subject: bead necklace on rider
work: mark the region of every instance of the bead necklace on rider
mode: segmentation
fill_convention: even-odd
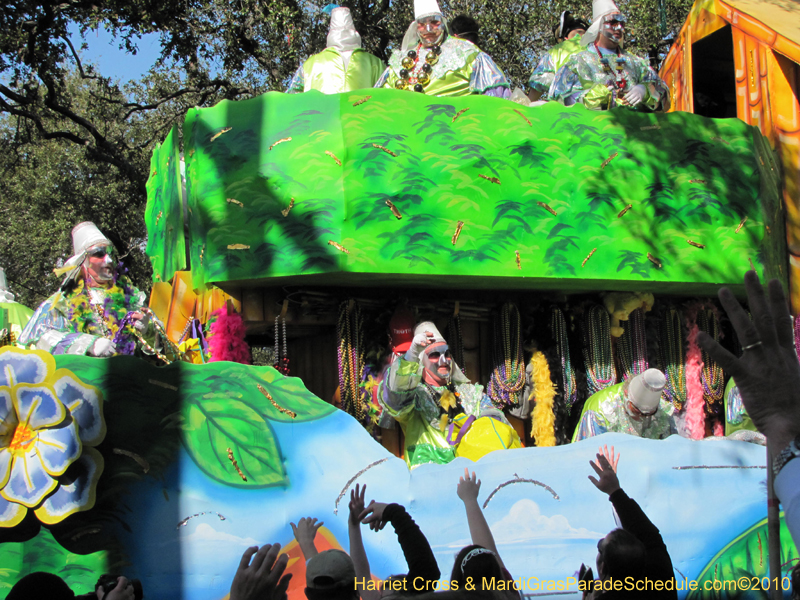
[[[413,85],[413,91],[417,92],[424,93],[426,87],[430,82],[430,77],[432,70],[432,66],[437,63],[442,52],[440,44],[434,45],[428,52],[423,63],[419,64],[420,55],[423,47],[421,43],[417,45],[417,50],[410,50],[401,62],[403,68],[399,72],[399,77],[395,84],[395,89],[407,89],[409,85]]]
[[[627,88],[628,82],[624,69],[625,61],[621,54],[619,48],[616,48],[616,60],[615,69],[612,69],[608,55],[603,55],[597,45],[595,43],[595,50],[597,53],[604,72],[614,76],[614,85],[619,94]]]

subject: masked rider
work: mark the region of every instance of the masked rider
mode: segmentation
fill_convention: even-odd
[[[551,90],[551,96],[567,106],[582,102],[587,108],[603,110],[621,106],[637,110],[666,111],[669,107],[669,92],[666,85],[649,65],[648,61],[623,50],[626,20],[612,0],[593,0],[593,22],[581,40],[586,50],[573,55],[556,74]]]
[[[135,331],[142,336],[153,339],[153,326],[148,316],[142,311],[146,295],[133,286],[129,278],[120,272],[118,253],[111,243],[92,222],[83,222],[72,228],[73,256],[56,273],[67,274],[59,290],[39,306],[18,339],[19,344],[58,354],[77,354],[104,357],[120,354],[133,354],[135,346]]]
[[[414,91],[435,96],[460,96],[474,94],[481,94],[507,98],[510,96],[510,86],[503,73],[489,56],[472,43],[449,35],[447,25],[436,0],[414,0],[415,20],[410,24],[399,49],[395,50],[390,58],[388,67],[375,86]]]
[[[297,70],[287,89],[287,93],[295,93],[316,90],[326,94],[333,94],[366,88],[372,88],[385,68],[383,61],[361,48],[361,38],[355,27],[350,10],[345,7],[336,7],[331,13],[330,26],[325,50],[308,58]]]
[[[492,450],[520,446],[519,438],[501,412],[493,406],[490,399],[483,392],[483,387],[469,382],[453,360],[447,343],[432,322],[422,322],[415,329],[413,341],[405,355],[394,360],[381,396],[389,414],[399,422],[405,435],[405,459],[410,468],[425,463],[447,463],[456,456],[464,455],[474,459]],[[482,430],[491,430],[492,435],[475,435]],[[462,443],[470,447],[469,452],[460,448]]]

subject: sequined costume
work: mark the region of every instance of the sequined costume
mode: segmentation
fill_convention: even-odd
[[[602,52],[602,57],[595,43],[590,43],[586,50],[571,56],[556,74],[551,89],[551,97],[568,106],[582,102],[587,108],[604,110],[619,105],[618,99],[637,84],[644,84],[647,91],[644,101],[633,109],[665,110],[669,109],[669,91],[666,85],[649,65],[646,60],[622,50]],[[625,84],[621,91],[612,92],[609,86],[624,80]]]
[[[661,397],[659,408],[655,415],[641,420],[634,420],[628,414],[625,407],[627,400],[627,381],[606,388],[594,394],[586,400],[579,423],[573,436],[573,442],[608,432],[624,433],[650,439],[662,439],[675,432],[671,417],[672,409],[671,405]]]
[[[429,83],[424,86],[424,94],[435,96],[461,96],[473,94],[481,94],[507,98],[510,96],[510,85],[501,70],[491,58],[471,42],[453,37],[447,37],[441,46],[441,53],[437,61],[432,66]],[[388,66],[374,87],[395,88],[402,81],[398,75],[403,67],[401,62],[407,55],[400,50],[395,50],[390,58]],[[419,64],[425,61],[427,56],[433,49],[419,45],[416,50]],[[413,86],[409,85],[406,89],[412,90]]]
[[[74,319],[70,319],[71,307],[71,300],[78,292],[74,290],[59,291],[49,297],[36,309],[19,338],[18,343],[23,346],[35,345],[36,349],[47,351],[55,355],[66,354],[85,355],[96,341],[103,336],[98,333],[98,324],[93,321],[80,324]],[[145,293],[133,288],[134,293],[129,297],[128,311],[140,310],[144,305],[146,298]],[[103,291],[98,288],[91,288],[97,292],[91,292],[91,303],[102,307]],[[152,337],[152,324],[149,334],[144,337]]]
[[[410,468],[427,463],[446,464],[461,454],[455,445],[449,443],[444,432],[440,428],[440,410],[439,399],[447,388],[430,386],[422,381],[422,365],[398,357],[391,365],[387,381],[382,385],[381,398],[388,413],[400,423],[405,437],[404,459]],[[480,445],[483,454],[492,450],[521,447],[519,439],[503,414],[493,406],[489,397],[484,394],[482,385],[471,383],[462,377],[462,381],[454,386],[464,413],[457,418],[450,437],[455,439],[460,428],[470,416],[477,418],[471,426],[476,428],[475,433],[481,430],[492,430],[492,448],[472,440],[473,446]],[[477,461],[476,454],[470,452],[469,457]],[[484,440],[488,436],[479,436]]]
[[[346,62],[339,50],[333,47],[329,47],[321,52],[310,57],[298,68],[287,89],[287,93],[295,93],[316,90],[326,94],[332,94],[373,87],[383,72],[385,65],[379,58],[359,48],[353,50]]]
[[[552,99],[550,91],[557,72],[568,61],[570,57],[584,50],[584,46],[581,43],[581,37],[579,35],[566,40],[550,48],[542,57],[532,72],[527,85],[533,89],[541,93],[540,100],[548,100]]]

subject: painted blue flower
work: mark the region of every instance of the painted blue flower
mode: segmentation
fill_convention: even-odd
[[[31,508],[41,521],[48,524],[57,523],[73,513],[91,508],[94,503],[94,490],[103,466],[102,456],[91,447],[100,443],[105,435],[105,424],[102,413],[101,393],[95,388],[85,384],[67,369],[57,369],[52,355],[41,351],[28,351],[5,347],[0,352],[0,527],[12,527],[21,522]]]

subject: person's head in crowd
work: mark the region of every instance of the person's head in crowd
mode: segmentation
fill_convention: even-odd
[[[11,589],[5,600],[32,600],[38,598],[45,600],[71,600],[75,598],[75,594],[69,587],[64,580],[56,575],[44,572],[34,572],[20,579]]]
[[[561,42],[574,37],[584,35],[589,27],[589,23],[584,18],[573,16],[570,11],[563,11],[560,16],[558,21],[554,27],[553,32],[556,42]]]
[[[456,556],[451,575],[451,581],[457,582],[459,590],[464,590],[466,583],[470,580],[476,584],[476,589],[481,589],[483,580],[498,582],[506,579],[494,552],[481,546],[472,544],[461,549]]]
[[[615,529],[598,542],[596,564],[599,578],[603,580],[607,579],[624,580],[627,576],[636,579],[642,579],[645,574],[645,565],[646,549],[643,543],[632,534],[624,529]]]
[[[467,15],[461,14],[449,21],[449,25],[450,33],[455,37],[469,41],[480,47],[479,27],[478,23],[471,17]]]
[[[321,552],[309,559],[306,568],[306,583],[305,594],[308,600],[358,600],[359,596],[355,586],[356,571],[353,562],[349,555],[342,551],[333,549]]]

